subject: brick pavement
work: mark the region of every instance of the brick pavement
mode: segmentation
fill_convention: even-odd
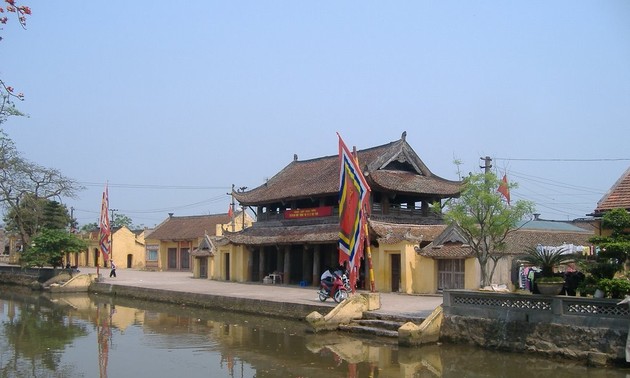
[[[291,285],[248,283],[241,283],[192,278],[192,274],[188,272],[156,272],[131,269],[117,269],[117,277],[109,278],[109,269],[100,269],[101,282],[108,284],[197,293],[210,293],[224,296],[255,299],[270,301],[317,305],[323,304],[317,299],[317,289],[313,287],[302,287]],[[396,293],[381,293],[381,309],[372,312],[385,316],[413,319],[421,319],[426,317],[438,306],[442,303],[442,295],[412,295]],[[81,273],[96,273],[96,268],[90,268],[80,267]],[[336,304],[330,299],[323,303],[331,307]]]

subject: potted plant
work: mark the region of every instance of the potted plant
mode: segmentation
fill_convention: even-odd
[[[535,283],[541,294],[552,295],[556,295],[561,292],[564,284],[564,277],[554,276],[554,271],[558,266],[574,262],[574,256],[566,253],[566,249],[538,245],[537,247],[531,247],[526,250],[526,254],[520,260],[534,266],[541,268],[541,277],[537,279]]]

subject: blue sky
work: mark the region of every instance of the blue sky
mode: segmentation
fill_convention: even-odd
[[[33,11],[25,31],[13,20],[3,28],[0,46],[0,77],[27,97],[19,106],[30,117],[12,119],[2,125],[26,159],[58,170],[86,186],[77,199],[63,199],[81,224],[97,221],[103,187],[109,181],[110,206],[132,218],[135,224],[153,226],[166,218],[168,212],[185,215],[227,212],[231,185],[255,188],[292,161],[294,153],[302,160],[337,154],[337,131],[348,145],[363,149],[397,140],[405,130],[408,142],[434,174],[449,179],[459,179],[454,159],[462,160],[461,173],[480,172],[480,157],[491,156],[498,173],[519,184],[511,198],[535,201],[542,218],[563,220],[584,217],[630,165],[630,1],[355,1],[333,2],[283,1],[91,2],[79,1],[51,2],[34,0],[27,3]]]

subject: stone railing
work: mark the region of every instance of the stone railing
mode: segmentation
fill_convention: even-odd
[[[455,290],[446,290],[444,294],[443,306],[445,315],[453,315],[475,317],[508,321],[522,321],[530,323],[537,323],[541,322],[586,327],[602,327],[627,331],[630,324],[630,308],[627,304],[617,305],[620,300],[564,296],[550,296],[527,294],[518,294]]]

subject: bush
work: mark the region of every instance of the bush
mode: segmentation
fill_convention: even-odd
[[[621,279],[602,279],[598,281],[597,287],[605,293],[605,297],[621,299],[630,293],[630,281],[626,279],[622,278]]]

